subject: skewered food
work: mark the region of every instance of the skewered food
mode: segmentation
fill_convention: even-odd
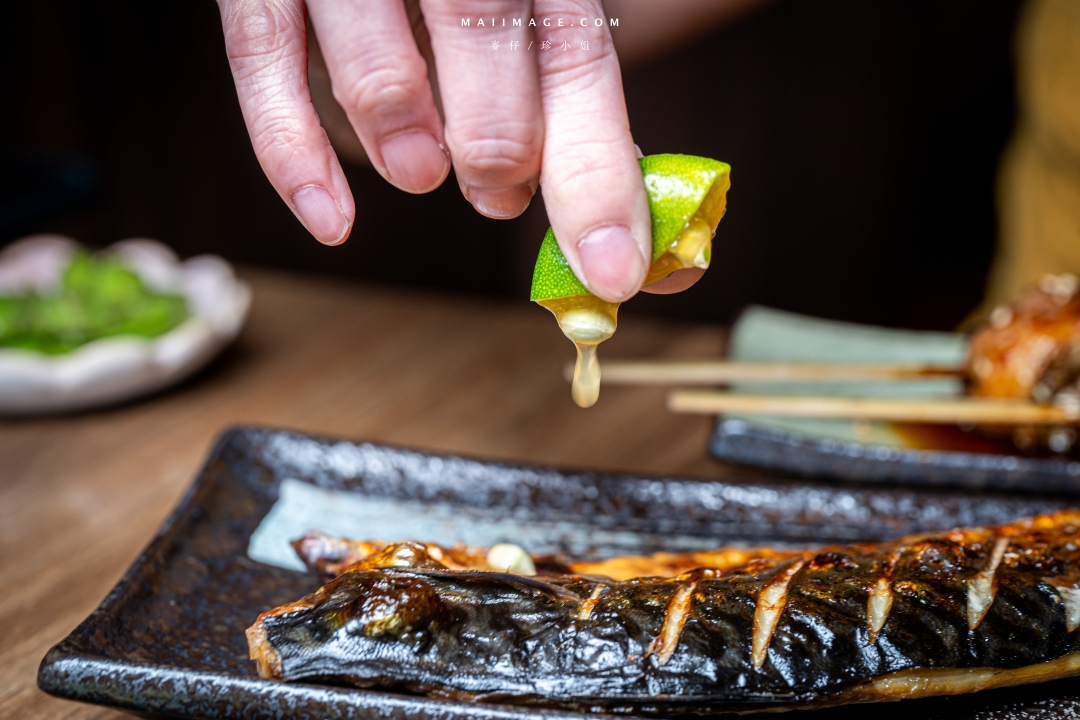
[[[767,380],[814,382],[845,380],[897,381],[938,377],[964,378],[968,397],[909,399],[829,396],[825,390],[818,396],[759,395],[725,391],[676,390],[669,395],[668,407],[677,412],[758,414],[797,417],[852,418],[910,423],[957,424],[998,440],[1009,442],[1025,453],[1045,451],[1061,454],[1079,451],[1080,413],[1080,280],[1072,274],[1046,275],[1012,305],[996,307],[986,322],[972,333],[966,360],[962,366],[846,364],[685,362],[667,363],[623,363],[613,369],[619,381],[712,384],[719,382]]]
[[[995,308],[987,322],[973,334],[968,359],[969,391],[974,397],[1032,400],[1040,404],[1056,404],[1073,411],[1080,409],[1080,279],[1071,274],[1046,276],[1012,305]],[[1026,451],[1046,447],[1055,452],[1064,453],[1073,448],[1077,439],[1076,430],[1069,426],[1037,426],[1022,425],[1011,428],[987,428],[993,434],[1010,434],[1018,447]]]
[[[583,710],[693,712],[817,706],[963,693],[1080,674],[1080,511],[1066,511],[1005,525],[914,536],[888,543],[829,547],[811,551],[739,550],[694,556],[669,554],[607,561],[606,568],[645,573],[627,580],[602,575],[604,563],[580,569],[566,562],[560,571],[533,576],[474,569],[487,561],[485,550],[449,549],[417,543],[350,545],[355,562],[313,595],[262,614],[248,632],[250,652],[262,677],[286,680],[315,680],[413,691],[446,697],[545,704]],[[311,566],[328,570],[313,539],[304,560]],[[341,545],[324,544],[337,563],[346,558]]]

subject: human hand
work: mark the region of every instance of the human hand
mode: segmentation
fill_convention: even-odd
[[[525,210],[539,183],[554,232],[572,269],[596,295],[611,301],[623,301],[638,290],[646,274],[652,235],[648,205],[626,114],[618,61],[612,46],[609,26],[599,0],[512,0],[485,3],[474,0],[422,0],[421,7],[430,37],[446,120],[444,125],[436,106],[426,64],[416,44],[403,0],[307,0],[305,7],[320,43],[338,103],[344,108],[374,167],[390,182],[407,192],[426,193],[441,184],[453,163],[463,194],[481,214],[496,218],[513,218]],[[304,0],[219,0],[228,52],[244,116],[259,161],[277,191],[313,236],[329,245],[347,239],[355,218],[355,205],[345,177],[313,107],[307,82],[307,47]]]

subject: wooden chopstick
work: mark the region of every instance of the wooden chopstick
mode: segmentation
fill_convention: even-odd
[[[941,400],[920,400],[795,396],[755,395],[703,390],[677,390],[668,395],[668,408],[674,412],[709,414],[736,413],[795,417],[840,418],[910,422],[958,424],[976,423],[991,424],[1072,424],[1080,420],[1080,409],[1055,406],[1044,406],[1025,401],[964,398]]]
[[[965,368],[952,366],[850,363],[746,362],[713,360],[645,361],[617,361],[604,360],[601,367],[601,382],[607,384],[646,384],[707,385],[754,381],[840,382],[847,381],[895,381],[950,377],[965,377]],[[567,365],[566,377],[572,378],[573,366]]]

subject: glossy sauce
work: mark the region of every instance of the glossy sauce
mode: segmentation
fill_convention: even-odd
[[[903,438],[905,446],[921,450],[935,450],[998,455],[1023,455],[1007,438],[1000,441],[954,425],[919,423],[890,423],[891,427]]]
[[[704,210],[699,210],[687,223],[683,230],[667,250],[652,263],[643,285],[647,285],[665,278],[677,270],[693,267],[708,269],[711,258],[711,246],[716,230],[710,223]]]
[[[543,300],[538,302],[553,313],[562,331],[575,345],[577,352],[572,388],[572,396],[576,404],[584,408],[592,406],[599,399],[600,367],[597,355],[597,346],[615,333],[619,303],[609,303],[593,295],[577,295],[562,298]]]

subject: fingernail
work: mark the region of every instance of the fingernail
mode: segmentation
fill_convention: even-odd
[[[514,187],[493,189],[473,187],[469,187],[466,191],[466,196],[474,206],[478,212],[490,218],[499,219],[510,219],[518,216],[528,207],[535,192],[535,187],[528,185],[519,185]]]
[[[429,132],[417,131],[397,135],[382,143],[380,150],[389,180],[399,188],[408,192],[419,193],[430,191],[440,184],[449,171],[450,161],[444,147]]]
[[[645,274],[645,262],[641,250],[626,226],[612,225],[593,229],[579,241],[577,247],[580,261],[587,285],[593,293],[610,302],[621,302],[638,290]]]
[[[300,188],[292,196],[294,206],[301,221],[312,235],[320,242],[327,245],[337,245],[344,241],[351,229],[351,225],[327,190],[320,186],[311,185]]]

